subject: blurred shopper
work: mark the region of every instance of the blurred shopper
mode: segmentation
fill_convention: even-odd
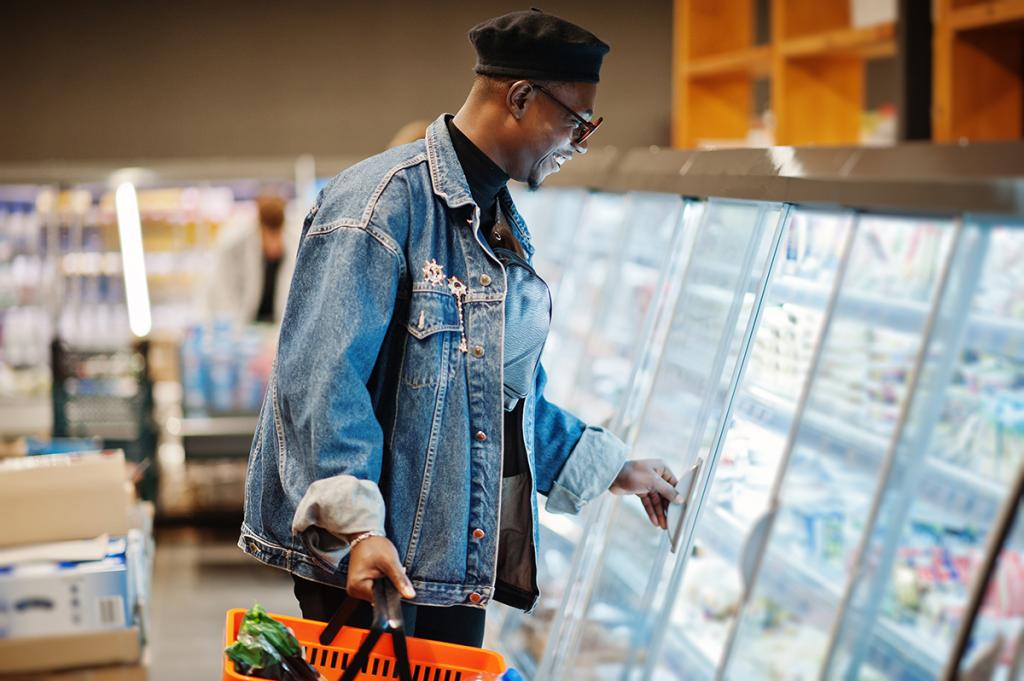
[[[469,32],[478,56],[474,84],[458,115],[440,115],[421,140],[389,150],[343,171],[325,187],[305,220],[293,286],[282,326],[277,361],[251,453],[244,524],[239,545],[256,558],[294,573],[296,594],[305,618],[330,619],[347,593],[369,601],[373,579],[389,578],[407,601],[405,620],[415,636],[471,645],[482,643],[486,605],[493,599],[527,611],[537,603],[537,491],[551,512],[574,513],[605,491],[639,495],[654,526],[666,528],[667,504],[678,500],[675,477],[660,460],[627,461],[624,443],[602,428],[588,425],[544,399],[545,373],[539,362],[551,317],[550,295],[529,263],[534,247],[505,185],[511,177],[535,187],[575,155],[584,153],[601,120],[592,117],[601,62],[609,47],[581,27],[534,10],[514,13],[483,22]],[[365,627],[371,614],[364,603],[355,622]]]
[[[213,268],[208,274],[205,290],[206,311],[213,317],[228,318],[239,324],[258,322],[276,323],[281,319],[295,262],[295,246],[290,241],[286,224],[286,202],[276,194],[261,194],[256,200],[256,214],[245,213],[228,222],[218,234]]]

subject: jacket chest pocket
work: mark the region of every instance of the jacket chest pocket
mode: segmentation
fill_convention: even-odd
[[[460,339],[461,327],[456,297],[446,292],[434,291],[414,291],[411,296],[406,327],[408,333],[402,371],[402,379],[408,387],[419,388],[436,386],[440,376],[449,374],[449,360]]]

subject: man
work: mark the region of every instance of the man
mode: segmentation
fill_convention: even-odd
[[[294,234],[287,233],[285,200],[276,194],[262,193],[256,199],[256,216],[246,211],[235,216],[218,234],[214,265],[208,273],[204,292],[205,308],[210,315],[230,319],[241,325],[257,322],[275,323],[280,321],[294,264]]]
[[[609,432],[585,424],[544,399],[545,371],[538,365],[551,314],[547,288],[528,263],[534,248],[504,184],[510,177],[535,187],[572,157],[587,151],[588,138],[601,122],[592,117],[601,60],[609,48],[588,31],[556,17],[536,11],[511,13],[479,24],[469,33],[478,55],[474,85],[459,113],[438,118],[422,140],[384,152],[341,173],[325,188],[305,221],[294,280],[282,327],[278,356],[251,453],[241,547],[256,558],[291,571],[304,617],[328,620],[346,594],[369,601],[374,579],[388,578],[406,600],[405,621],[415,636],[477,646],[482,643],[485,607],[492,598],[529,611],[536,602],[536,491],[546,495],[549,511],[575,513],[604,490],[640,495],[653,524],[664,528],[667,504],[678,499],[673,474],[659,461],[625,461],[625,446]],[[365,626],[370,610],[365,606],[355,623]]]

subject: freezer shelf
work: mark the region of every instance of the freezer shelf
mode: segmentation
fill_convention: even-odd
[[[907,332],[922,325],[928,312],[928,304],[909,301],[895,301],[890,297],[865,293],[851,293],[844,301],[844,312],[852,319],[893,330]],[[971,318],[967,325],[966,343],[969,348],[1003,354],[1024,362],[1024,322],[999,318],[988,315],[978,315]],[[793,276],[785,276],[776,283],[779,293],[791,302],[808,307],[822,309],[827,301],[829,289]]]

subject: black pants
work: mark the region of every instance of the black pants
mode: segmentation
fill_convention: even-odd
[[[429,606],[417,606],[402,602],[406,634],[414,637],[476,647],[482,647],[486,614],[484,609],[467,606],[435,607]],[[293,576],[295,593],[304,619],[326,622],[330,620],[346,597],[346,590]],[[372,622],[372,605],[361,601],[349,622],[352,627],[369,628]]]

